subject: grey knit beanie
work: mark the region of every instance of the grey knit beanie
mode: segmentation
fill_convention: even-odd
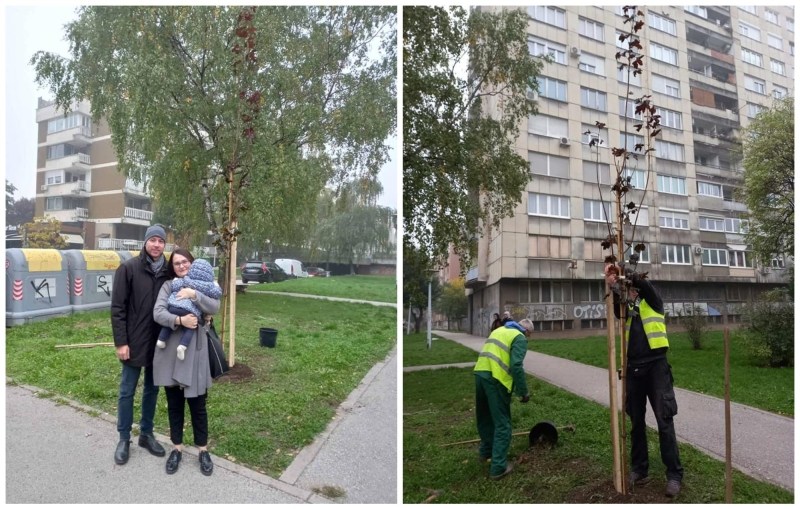
[[[159,224],[155,224],[147,228],[144,239],[144,242],[147,242],[150,238],[154,237],[158,237],[166,242],[166,234],[163,226]]]

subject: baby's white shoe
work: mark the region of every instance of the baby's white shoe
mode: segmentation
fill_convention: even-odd
[[[162,349],[166,347],[166,342],[160,339],[157,342],[157,347]]]
[[[177,356],[179,360],[184,360],[184,356],[186,349],[187,351],[187,346],[179,345],[177,348]]]

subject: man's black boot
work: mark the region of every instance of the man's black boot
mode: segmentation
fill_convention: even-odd
[[[141,434],[138,442],[139,446],[146,448],[153,455],[161,457],[165,456],[166,452],[165,450],[159,443],[152,434]]]

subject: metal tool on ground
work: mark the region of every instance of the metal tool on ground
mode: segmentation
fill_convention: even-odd
[[[99,346],[112,346],[115,344],[112,342],[103,342],[99,343],[91,343],[75,344],[55,345],[55,349],[61,349],[82,348],[91,348]]]
[[[542,421],[531,428],[531,430],[511,433],[515,436],[529,435],[529,446],[538,445],[553,445],[557,442],[558,430],[574,432],[575,428],[573,424],[556,427],[551,421]],[[447,447],[455,445],[461,445],[466,444],[479,443],[481,438],[469,440],[442,444],[441,447]]]

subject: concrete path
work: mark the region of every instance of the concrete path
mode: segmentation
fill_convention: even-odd
[[[335,419],[316,441],[302,451],[287,470],[300,474],[274,479],[212,454],[215,469],[211,477],[200,474],[196,447],[186,447],[178,473],[168,476],[164,470],[166,458],[155,457],[139,446],[134,438],[128,463],[122,466],[114,464],[113,455],[118,439],[114,415],[104,414],[75,402],[58,403],[35,387],[11,385],[6,386],[6,503],[229,503],[248,503],[269,504],[353,502],[397,503],[397,477],[396,404],[397,393],[396,348],[389,356],[370,371],[337,412]],[[332,500],[315,493],[314,488],[337,487],[344,496]],[[169,450],[169,437],[156,434],[156,438]]]
[[[732,462],[734,468],[748,475],[794,491],[794,419],[731,402]],[[724,400],[717,398],[678,388],[675,388],[679,411],[674,421],[678,440],[689,444],[722,461],[725,457],[725,437]],[[594,367],[564,359],[529,351],[524,362],[526,372],[540,379],[587,399],[609,407],[608,370]],[[443,331],[433,331],[440,337],[452,340],[477,351],[482,349],[485,338],[468,334]],[[657,429],[652,411],[648,410],[646,419],[649,427]],[[621,407],[621,387],[618,383],[619,399]]]
[[[368,304],[376,306],[389,307],[397,308],[397,304],[393,302],[382,302],[345,298],[328,296],[324,296],[285,292],[262,290],[256,290],[248,289],[247,292],[257,294],[267,294],[294,297],[308,298],[353,303],[364,304]]]

